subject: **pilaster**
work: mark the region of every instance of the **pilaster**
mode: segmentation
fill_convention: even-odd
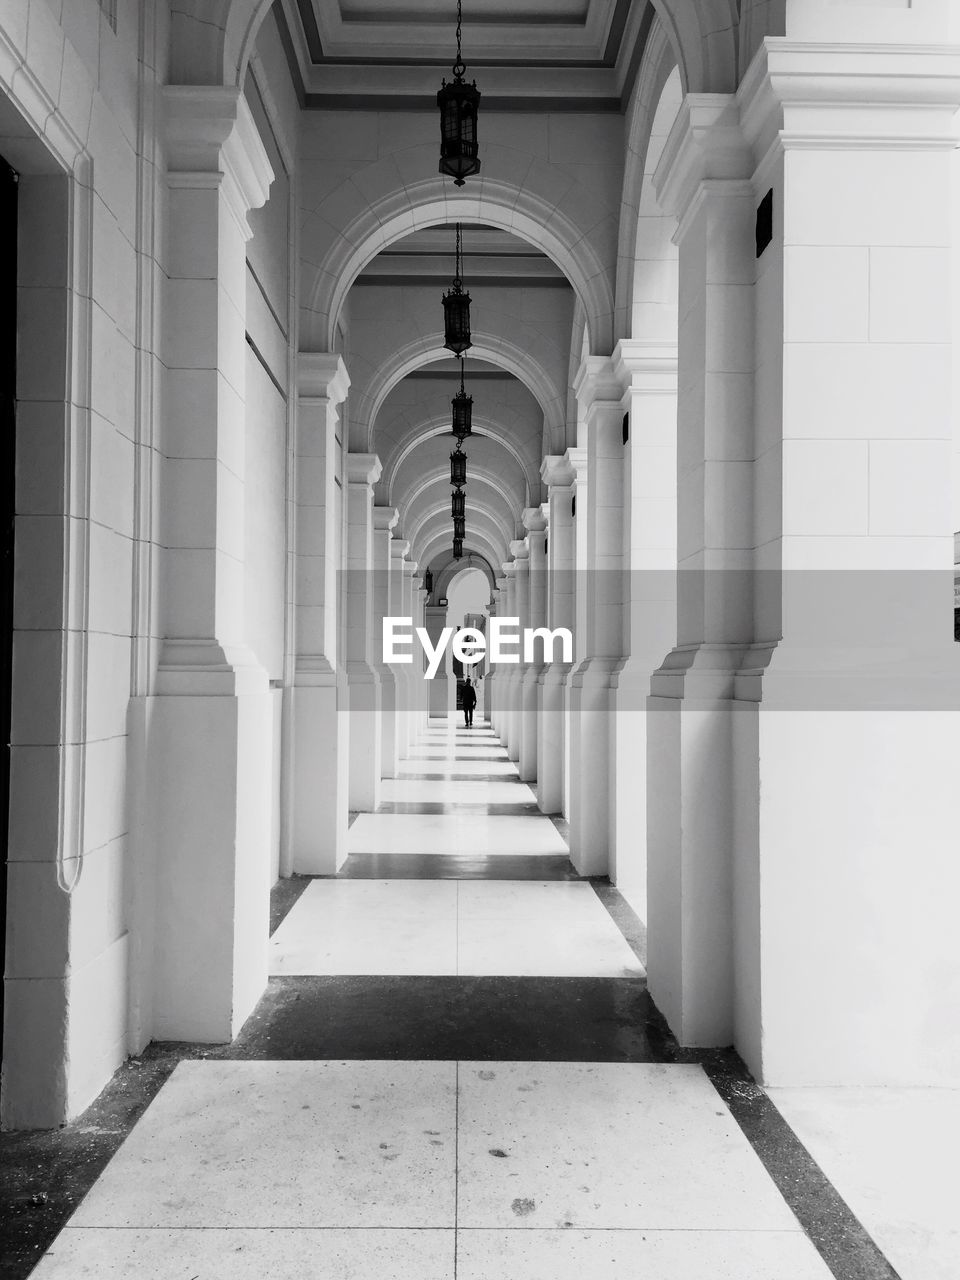
[[[270,787],[273,727],[267,676],[246,645],[244,610],[245,542],[245,322],[247,211],[265,202],[274,175],[248,107],[238,89],[178,86],[164,89],[163,145],[166,163],[166,269],[162,347],[166,414],[161,492],[162,554],[162,642],[152,718],[149,813],[156,872],[153,1032],[160,1039],[230,1041],[267,985]]]
[[[380,639],[374,635],[374,487],[382,471],[381,461],[374,454],[347,454],[346,632],[345,645],[350,721],[349,808],[355,811],[374,812],[378,806],[381,774],[381,746],[380,683],[375,665],[374,646]]]
[[[293,780],[285,829],[292,869],[299,874],[334,874],[346,858],[349,799],[349,720],[344,677],[338,666],[338,574],[341,554],[337,496],[340,447],[337,435],[340,408],[351,382],[341,357],[331,353],[301,352],[298,357],[298,398],[295,431],[295,488],[294,599],[295,655],[293,687],[286,692],[286,709],[292,720],[292,759],[285,762]]]

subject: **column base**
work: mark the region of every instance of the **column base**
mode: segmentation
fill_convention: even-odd
[[[349,780],[348,784],[349,810],[356,812],[374,812],[379,804],[381,774],[381,719],[380,686],[376,671],[365,663],[348,663],[346,667],[349,723]]]
[[[611,838],[611,812],[609,778],[612,726],[610,681],[620,659],[594,657],[585,660],[572,670],[568,683],[570,750],[570,776],[569,813],[571,859],[579,874],[589,876],[608,875]]]
[[[153,1010],[153,1038],[220,1043],[232,1040],[266,988],[269,911],[273,707],[265,674],[259,668],[233,672],[235,688],[259,690],[228,695],[219,691],[231,678],[221,667],[213,670],[208,684],[215,691],[203,696],[203,672],[195,668],[188,672],[161,672],[161,688],[185,680],[194,692],[154,697],[151,702],[148,752],[152,790],[146,834],[154,850],[156,919]]]
[[[564,781],[564,760],[566,732],[564,708],[566,683],[573,665],[557,663],[541,669],[537,687],[537,800],[542,813],[558,814],[563,812]]]
[[[293,783],[289,817],[290,855],[294,874],[334,875],[346,859],[349,799],[349,713],[345,705],[346,687],[342,677],[338,685],[337,673],[328,666],[326,672],[297,673],[297,683],[288,692],[288,707],[292,722],[293,750]]]

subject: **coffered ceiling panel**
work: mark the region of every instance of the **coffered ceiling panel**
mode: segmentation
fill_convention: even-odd
[[[486,109],[516,109],[518,104],[549,103],[549,110],[568,100],[604,110],[618,109],[631,81],[651,17],[648,0],[466,0],[463,17],[463,53],[469,79],[476,77]],[[390,98],[418,99],[425,107],[434,97],[444,70],[455,60],[456,0],[277,0],[276,13],[306,107],[385,105]]]

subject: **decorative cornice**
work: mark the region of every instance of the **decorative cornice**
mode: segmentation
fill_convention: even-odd
[[[297,374],[298,394],[301,399],[327,399],[334,408],[344,401],[350,386],[350,378],[342,357],[334,353],[318,352],[299,352],[297,356]]]
[[[546,455],[542,461],[540,471],[542,481],[548,488],[557,487],[568,487],[574,482],[575,473],[566,455]]]
[[[565,451],[564,458],[573,473],[573,483],[580,481],[585,474],[587,466],[587,450],[581,447],[572,447]]]
[[[376,505],[373,509],[373,528],[379,532],[388,532],[395,527],[399,519],[399,512],[397,508]]]
[[[741,128],[739,103],[732,94],[689,94],[683,101],[665,145],[653,179],[658,201],[664,211],[681,219],[702,184],[707,181],[727,181],[749,179],[755,168],[753,152]]]
[[[275,175],[252,114],[241,90],[235,87],[171,85],[163,88],[165,146],[169,184],[173,186],[192,186],[214,174],[230,181],[232,199],[238,216],[245,225],[248,210],[264,205]]]
[[[547,521],[544,517],[540,506],[522,509],[521,517],[524,527],[529,533],[537,534],[541,534],[546,530]]]
[[[391,541],[390,548],[392,558],[401,563],[405,562],[405,557],[408,555],[411,543],[408,540],[395,538]]]
[[[864,150],[869,149],[950,150],[956,146],[960,95],[960,46],[946,46],[808,43],[767,37],[752,60],[737,92],[742,127],[759,163],[774,149]]]
[[[402,570],[409,575],[412,576],[416,574],[418,569],[418,562],[407,559],[402,560]],[[407,545],[409,551],[409,542]]]
[[[572,388],[580,406],[586,412],[597,402],[618,402],[622,399],[625,389],[617,374],[611,357],[585,356],[574,379]]]
[[[526,561],[529,556],[529,547],[524,539],[514,539],[509,544],[509,549],[514,558],[515,566],[518,561]]]
[[[616,346],[612,358],[617,377],[623,385],[632,390],[646,389],[646,384],[652,374],[660,379],[667,377],[676,380],[678,364],[678,347],[676,343],[668,343],[639,339],[622,339]]]
[[[372,485],[378,481],[382,472],[382,462],[376,454],[356,453],[349,453],[346,457],[346,468],[348,483]]]

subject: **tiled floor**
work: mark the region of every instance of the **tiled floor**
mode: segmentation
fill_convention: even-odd
[[[143,1117],[97,1136],[97,1150],[114,1156],[33,1274],[40,1280],[262,1280],[690,1280],[896,1280],[889,1265],[731,1052],[680,1050],[649,999],[642,970],[642,928],[612,886],[579,881],[567,855],[562,826],[538,813],[533,793],[486,726],[467,731],[433,725],[395,779],[384,783],[382,811],[358,816],[351,829],[351,853],[338,879],[283,881],[268,992],[233,1044],[217,1047],[153,1046],[97,1104],[107,1116]],[[56,1231],[73,1205],[67,1190],[58,1201]],[[36,1255],[16,1247],[17,1280]],[[88,1190],[81,1158],[68,1185]],[[143,1102],[132,1106],[126,1093],[140,1088]],[[933,1270],[915,1280],[947,1280]]]
[[[956,1280],[960,1275],[960,1177],[957,1172],[957,1153],[960,1148],[960,1091],[947,1089],[847,1088],[768,1089],[773,1102],[896,1268],[903,1280]]]
[[[39,1280],[112,1279],[135,1274],[166,1280],[183,1277],[375,1277],[498,1280],[502,1277],[657,1276],[669,1280],[722,1275],[738,1280],[829,1280],[829,1273],[700,1067],[643,1064],[392,1062],[189,1062],[180,1065],[34,1274]]]
[[[642,967],[588,883],[575,881],[541,882],[426,880],[313,880],[271,939],[270,972],[275,975],[321,975],[348,974],[570,976],[621,977],[643,974]]]

